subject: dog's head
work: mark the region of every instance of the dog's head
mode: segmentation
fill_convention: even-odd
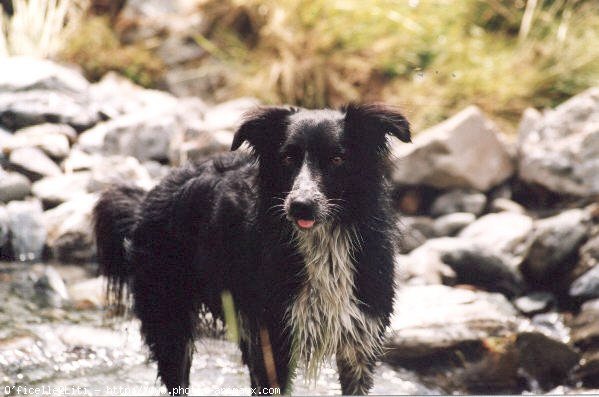
[[[384,170],[388,154],[387,135],[392,135],[405,142],[410,142],[410,127],[405,117],[394,108],[383,105],[355,105],[351,104],[340,110],[311,110],[282,107],[262,107],[247,113],[241,126],[235,135],[231,150],[237,150],[244,141],[249,144],[260,163],[261,185],[276,202],[272,209],[285,217],[301,230],[308,230],[317,225],[349,217],[358,213],[382,187]]]

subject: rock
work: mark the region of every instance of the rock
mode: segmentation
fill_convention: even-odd
[[[495,213],[498,212],[510,212],[514,213],[525,214],[526,212],[525,208],[519,204],[509,199],[500,197],[491,201],[489,208],[489,212]]]
[[[16,130],[25,127],[48,122],[68,124],[80,131],[91,127],[101,119],[98,111],[92,107],[87,97],[76,96],[55,91],[37,90],[31,91],[0,93],[0,123],[12,130]]]
[[[199,46],[192,36],[182,34],[177,35],[172,35],[161,41],[160,45],[156,51],[156,55],[167,65],[171,68],[176,65],[195,60],[198,60],[208,54],[206,50]]]
[[[101,308],[106,306],[106,280],[100,276],[95,278],[78,282],[70,286],[68,289],[72,301],[75,307],[83,309],[94,308]]]
[[[459,284],[467,284],[477,286],[491,292],[498,292],[503,294],[510,298],[518,295],[523,291],[525,287],[522,276],[519,271],[501,257],[473,244],[463,244],[441,254],[441,261],[446,264],[455,272],[456,278],[455,282]]]
[[[169,158],[171,141],[173,137],[184,133],[190,126],[201,122],[203,104],[192,100],[186,101],[180,100],[176,107],[166,108],[153,108],[124,115],[97,125],[80,135],[79,146],[84,150],[90,152],[98,152],[102,154],[132,156],[142,161],[153,160],[164,162]]]
[[[34,285],[39,304],[42,307],[61,307],[70,299],[64,282],[58,272],[51,266],[46,266],[42,275],[37,280]]]
[[[599,228],[590,234],[593,236],[580,248],[579,253],[579,260],[576,266],[572,271],[570,275],[572,279],[576,279],[595,267],[599,265]]]
[[[474,214],[467,212],[458,212],[450,214],[444,215],[436,219],[434,223],[434,229],[436,236],[442,237],[445,236],[453,236],[461,230],[468,225],[472,223],[476,220],[476,216]]]
[[[460,189],[455,189],[443,194],[436,198],[431,207],[431,213],[434,217],[450,214],[457,212],[467,212],[479,216],[484,210],[487,202],[485,195],[479,192]]]
[[[599,298],[585,302],[582,306],[579,314],[572,320],[572,331],[571,335],[573,344],[582,350],[599,349],[599,323],[597,320],[599,317]]]
[[[586,388],[592,387],[595,388],[599,388],[599,349],[588,352],[585,352],[581,360],[581,364],[574,374],[574,379],[580,382],[585,387],[584,394],[598,394],[599,390],[587,390]]]
[[[106,188],[115,183],[126,183],[136,185],[147,190],[151,189],[155,184],[149,174],[147,169],[140,164],[138,160],[132,157],[112,156],[101,158],[101,160],[93,165],[91,171],[91,179],[88,186],[88,192],[98,192]]]
[[[88,262],[94,259],[95,255],[95,248],[92,229],[92,209],[97,199],[97,195],[90,194],[83,195],[64,203],[53,209],[46,211],[43,215],[44,223],[47,230],[47,245],[53,257],[61,262],[74,263]]]
[[[172,168],[161,164],[155,161],[147,161],[142,164],[144,168],[148,171],[148,173],[153,180],[160,180],[166,176]]]
[[[31,182],[24,176],[20,174],[12,172],[5,172],[0,169],[0,202],[8,202],[14,200],[23,200],[27,196],[28,196],[31,190]]]
[[[517,133],[518,137],[518,142],[520,146],[522,143],[528,139],[529,134],[535,130],[537,124],[541,122],[543,117],[541,113],[537,110],[533,108],[526,108],[523,113],[522,118],[519,124]]]
[[[416,185],[423,184],[443,189],[460,187],[486,191],[510,177],[514,171],[512,160],[499,137],[497,128],[476,106],[470,106],[444,122],[417,135],[412,145],[392,144],[393,158],[396,158],[396,166],[393,171],[392,180],[396,185]]]
[[[9,217],[9,222],[11,241],[11,245],[15,258],[21,261],[35,261],[41,259],[46,237],[46,232],[43,221],[42,214],[42,209],[40,201],[11,201],[6,207]]]
[[[204,128],[208,131],[215,131],[226,130],[234,132],[237,128],[242,120],[243,114],[261,104],[256,98],[245,97],[236,99],[219,104],[207,110],[204,119]]]
[[[556,312],[546,312],[548,313],[535,314],[531,320],[529,327],[522,327],[526,330],[533,330],[544,334],[551,338],[564,343],[571,343],[571,330],[565,323],[564,315]]]
[[[580,359],[580,354],[567,344],[551,338],[539,332],[523,332],[518,335],[516,342],[516,347],[518,351],[519,361],[521,369],[525,371],[527,375],[533,378],[545,390],[549,389],[561,384],[565,381],[570,372],[578,363]]]
[[[400,235],[398,244],[401,253],[407,253],[422,245],[430,238],[435,237],[433,219],[426,217],[416,217],[402,216],[396,225]]]
[[[0,70],[2,70],[0,77],[0,92],[12,92],[34,90],[48,90],[76,94],[86,93],[89,87],[87,80],[79,73],[72,69],[67,68],[50,61],[36,58],[24,57],[18,57],[0,58]]]
[[[177,105],[177,98],[165,92],[143,88],[134,84],[128,79],[113,72],[109,72],[97,83],[91,85],[90,93],[92,100],[100,112],[108,118],[113,119],[126,114],[138,113],[144,111],[152,111],[152,109],[157,109],[161,110],[175,108]],[[118,92],[118,96],[114,94]]]
[[[533,222],[531,218],[526,215],[506,212],[491,214],[484,215],[461,231],[458,236],[462,238],[470,240],[486,252],[493,253],[514,268],[519,266],[522,262],[528,249],[528,239],[533,227]]]
[[[70,152],[67,158],[63,161],[61,165],[65,174],[70,174],[78,171],[91,170],[92,166],[96,163],[100,161],[100,156],[94,156],[87,153],[77,148],[73,148]]]
[[[388,353],[385,360],[398,364],[415,359],[421,359],[439,352],[455,348],[466,343],[479,342],[486,338],[507,336],[515,333],[517,328],[516,313],[512,306],[502,295],[470,290],[452,288],[440,285],[429,285],[427,286],[405,286],[399,289],[391,322],[391,334],[387,345]]]
[[[588,90],[563,103],[553,110],[546,113],[539,121],[536,116],[533,122],[526,122],[526,133],[520,134],[521,146],[519,160],[519,172],[520,178],[527,182],[541,185],[557,193],[581,196],[588,196],[599,193],[599,86]]]
[[[31,147],[24,147],[12,151],[9,158],[12,167],[13,167],[33,180],[37,180],[47,176],[54,176],[61,175],[61,171],[58,165],[49,158],[39,149]]]
[[[207,131],[202,127],[198,129],[188,128],[184,134],[176,134],[171,141],[170,147],[171,147],[169,156],[171,164],[176,166],[189,162],[198,162],[213,154],[229,151],[231,146],[233,136],[232,132],[223,130],[214,132]]]
[[[468,242],[454,238],[437,238],[429,240],[406,255],[402,255],[396,258],[397,272],[399,279],[414,284],[440,284],[447,282],[454,281],[456,276],[455,272],[446,264],[441,259],[441,255],[452,250],[465,246]]]
[[[599,298],[599,265],[596,265],[590,270],[585,273],[574,281],[570,287],[569,291],[569,295],[573,297],[586,300],[588,299]]]
[[[51,124],[47,123],[24,128],[15,132],[11,141],[4,145],[4,150],[10,152],[18,148],[33,147],[40,149],[49,156],[55,159],[63,159],[68,155],[70,147],[69,142],[69,136],[76,137],[76,132],[72,127],[62,124]]]
[[[564,269],[565,262],[574,255],[587,236],[589,229],[589,215],[586,211],[579,209],[571,209],[563,212],[555,216],[535,221],[531,239],[531,244],[522,271],[530,278],[538,282],[546,281],[552,278],[557,271],[564,272],[569,269]]]
[[[554,296],[550,293],[546,292],[534,292],[520,297],[514,300],[514,304],[517,309],[523,314],[531,316],[540,313],[546,312],[554,306],[556,301]]]
[[[87,193],[88,185],[89,187],[93,176],[90,171],[77,172],[44,178],[34,183],[32,189],[33,194],[40,199],[41,199],[45,207],[53,207]]]

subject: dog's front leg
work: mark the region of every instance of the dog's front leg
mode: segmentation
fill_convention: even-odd
[[[375,366],[376,356],[376,351],[372,347],[371,341],[364,340],[363,343],[353,341],[340,348],[336,355],[337,365],[342,392],[343,395],[366,395],[373,386],[373,371]]]

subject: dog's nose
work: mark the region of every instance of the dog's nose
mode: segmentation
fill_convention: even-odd
[[[289,211],[290,216],[296,219],[306,219],[311,220],[315,219],[316,208],[316,204],[314,200],[303,198],[298,198],[293,200],[290,204]]]

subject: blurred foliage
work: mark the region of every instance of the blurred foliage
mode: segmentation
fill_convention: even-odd
[[[77,29],[83,17],[84,11],[87,7],[87,0],[15,0],[9,1],[5,0],[0,3],[0,57],[8,56],[21,55],[45,58],[54,56],[60,52],[64,45],[65,39],[72,32]]]
[[[204,0],[200,6],[207,19],[208,33],[197,38],[199,43],[227,66],[233,78],[232,95],[253,95],[272,103],[290,103],[311,107],[336,106],[351,100],[369,101],[378,100],[401,105],[418,129],[434,124],[472,103],[479,105],[487,113],[514,126],[525,107],[551,107],[586,88],[599,83],[599,3],[595,0],[460,0],[413,0],[405,1],[383,0]]]
[[[99,80],[107,71],[115,71],[127,77],[136,83],[145,87],[153,87],[160,79],[164,71],[164,66],[161,60],[153,55],[151,51],[140,44],[122,45],[112,28],[107,17],[89,16],[84,24],[68,38],[67,43],[61,55],[64,60],[78,64],[82,67],[87,78],[94,81]]]

